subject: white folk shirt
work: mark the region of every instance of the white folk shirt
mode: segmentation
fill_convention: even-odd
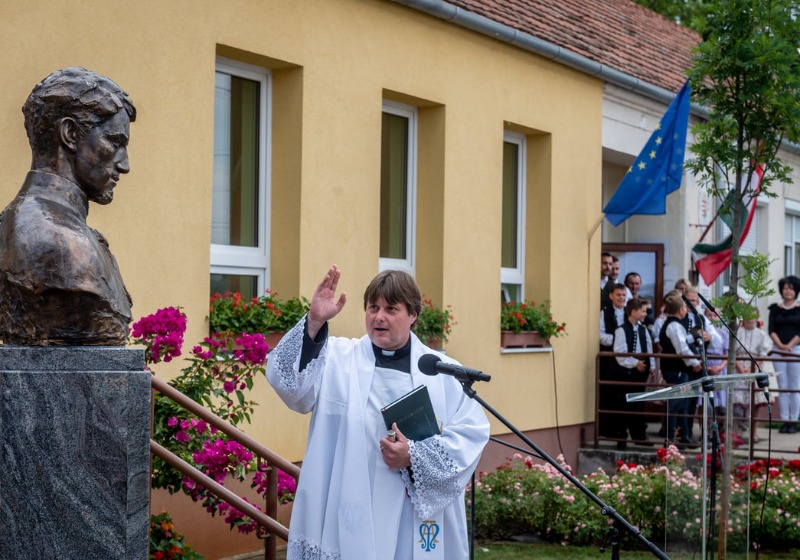
[[[644,327],[645,339],[647,340],[642,341],[639,332],[640,323],[636,323],[633,327],[635,334],[635,344],[632,353],[652,353],[653,344],[648,330]],[[618,364],[625,368],[630,369],[636,368],[640,360],[649,360],[649,371],[655,371],[655,358],[651,357],[647,358],[641,358],[630,356],[617,356],[616,360]],[[615,330],[613,349],[614,353],[629,353],[626,336],[623,327],[621,326]]]
[[[462,560],[468,557],[464,489],[479,460],[489,436],[489,423],[480,405],[465,395],[461,386],[454,378],[445,375],[429,376],[418,372],[417,363],[421,355],[434,352],[426,347],[412,334],[411,361],[408,390],[423,384],[427,386],[436,416],[443,428],[441,434],[418,442],[409,442],[413,476],[412,482],[407,469],[391,471],[380,456],[378,432],[385,435],[385,425],[378,429],[374,415],[369,412],[376,368],[372,344],[367,336],[360,339],[329,337],[318,357],[298,372],[304,334],[304,318],[281,341],[269,356],[266,374],[270,383],[290,409],[304,413],[312,412],[307,445],[290,526],[287,560],[410,560],[422,557]],[[432,535],[430,527],[421,528],[419,522],[436,519],[437,546],[426,549],[421,534],[424,528]],[[437,353],[444,361],[454,361]]]

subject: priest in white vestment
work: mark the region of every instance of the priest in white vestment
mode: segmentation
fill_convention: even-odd
[[[489,437],[489,424],[480,404],[466,396],[459,381],[448,375],[423,375],[416,366],[421,355],[432,352],[445,361],[454,361],[424,346],[411,331],[422,305],[419,289],[409,273],[387,270],[374,278],[363,295],[367,335],[359,339],[328,337],[328,322],[340,312],[346,301],[346,293],[335,298],[340,272],[334,265],[316,288],[308,314],[283,339],[269,355],[266,376],[277,393],[292,410],[312,414],[307,445],[290,526],[287,560],[410,560],[419,558],[465,560],[468,554],[464,491]],[[380,409],[419,386],[426,384],[441,433],[420,441],[409,440],[397,429],[396,442],[389,439]]]

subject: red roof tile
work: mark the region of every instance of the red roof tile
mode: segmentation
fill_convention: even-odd
[[[691,63],[691,48],[701,40],[697,33],[629,0],[444,0],[448,3],[556,45],[581,56],[672,92],[678,91],[686,78],[684,73]]]

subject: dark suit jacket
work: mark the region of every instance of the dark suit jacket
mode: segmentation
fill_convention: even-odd
[[[0,216],[0,336],[6,344],[33,345],[125,345],[131,318],[131,299],[125,287],[117,264],[104,237],[87,225],[88,199],[79,186],[60,176],[40,171],[30,171],[20,191]]]

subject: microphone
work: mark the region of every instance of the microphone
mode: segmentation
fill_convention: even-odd
[[[697,294],[701,300],[705,305],[708,308],[718,317],[719,317],[719,313],[718,313],[716,308],[700,293],[698,291]]]
[[[729,332],[751,359],[759,373],[762,373],[759,365],[748,349],[743,345],[724,320],[716,308],[701,294],[698,291],[697,294],[703,303],[719,318],[723,325]],[[769,407],[769,379],[767,375],[756,377],[756,383],[759,388],[763,390],[766,401]],[[682,296],[685,303],[692,309],[691,303],[687,300],[685,296]]]
[[[490,381],[491,376],[475,369],[467,368],[457,364],[448,363],[443,361],[437,356],[433,354],[425,354],[418,360],[418,368],[423,374],[432,376],[439,374],[450,375],[463,382]]]
[[[756,378],[756,382],[758,387],[762,389],[768,405],[769,407],[769,378],[767,375],[763,375]],[[760,367],[759,369],[759,373],[761,373]]]
[[[681,294],[681,296],[684,302],[688,308],[695,316],[699,316],[699,314],[697,310],[694,306],[688,299],[685,295],[686,294]]]

